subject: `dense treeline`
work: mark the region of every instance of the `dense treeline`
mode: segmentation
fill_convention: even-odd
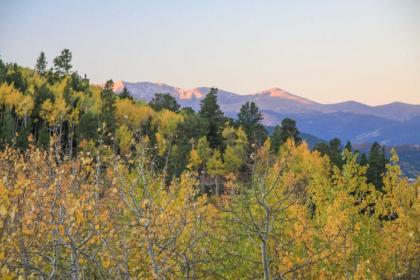
[[[217,105],[217,89],[212,89],[203,100],[199,112],[180,107],[170,94],[157,93],[149,104],[134,100],[125,88],[121,94],[114,94],[112,80],[101,86],[92,85],[87,78],[72,70],[70,50],[64,50],[53,60],[54,68],[47,69],[46,56],[41,52],[34,70],[0,62],[0,268],[1,278],[78,279],[196,279],[200,278],[219,279],[341,279],[414,279],[420,276],[418,181],[411,185],[401,174],[396,153],[388,160],[382,147],[375,143],[367,157],[353,150],[349,142],[343,148],[339,139],[318,144],[312,152],[301,138],[293,120],[285,118],[270,137],[261,123],[263,116],[254,102],[243,104],[236,120],[227,118]]]
[[[200,154],[202,162],[199,170],[212,177],[204,176],[206,184],[215,185],[217,177],[235,170],[240,171],[243,178],[249,170],[250,157],[264,142],[269,135],[261,123],[263,116],[256,104],[251,101],[243,105],[236,120],[226,118],[217,103],[217,90],[213,88],[202,102],[200,112],[195,112],[189,108],[181,108],[173,97],[164,93],[157,93],[149,104],[139,101],[134,101],[126,88],[117,96],[113,91],[113,84],[111,80],[102,87],[89,84],[89,80],[71,69],[72,53],[65,48],[53,61],[54,67],[47,69],[48,64],[43,51],[36,62],[35,70],[20,67],[15,64],[5,65],[0,59],[0,148],[11,146],[25,150],[28,146],[28,136],[34,137],[34,143],[39,147],[48,148],[52,136],[59,138],[55,142],[57,156],[73,156],[82,150],[96,147],[101,135],[103,143],[111,146],[115,153],[124,154],[130,151],[131,141],[147,136],[149,146],[155,149],[157,167],[165,171],[167,181],[179,176],[187,168],[191,152],[194,157]],[[381,176],[385,170],[386,160],[383,147],[374,142],[368,158],[363,154],[358,158],[359,164],[368,166],[367,179],[380,189],[382,184]],[[282,144],[291,137],[297,145],[302,141],[294,120],[286,118],[280,125],[276,126],[271,137],[272,151],[277,152]],[[314,149],[329,157],[332,163],[341,168],[343,164],[341,141],[336,138],[327,143],[319,143]],[[351,144],[347,142],[345,149],[351,150]]]

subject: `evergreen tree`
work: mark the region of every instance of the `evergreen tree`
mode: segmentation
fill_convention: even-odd
[[[28,138],[31,133],[32,128],[32,124],[28,122],[27,126],[21,128],[16,138],[16,147],[23,150],[27,149],[29,143],[28,142]]]
[[[178,112],[180,108],[180,106],[177,102],[175,98],[168,93],[164,94],[165,93],[156,93],[152,100],[148,103],[154,110],[159,111],[166,109],[174,112]]]
[[[276,153],[278,152],[280,147],[283,143],[282,136],[282,128],[280,125],[276,125],[273,132],[271,136],[271,146],[272,150]]]
[[[133,100],[133,98],[130,93],[127,89],[128,88],[124,87],[122,92],[120,93],[119,97],[122,99],[126,99]]]
[[[90,112],[83,114],[81,118],[77,127],[76,132],[79,141],[80,141],[84,139],[89,140],[96,139],[98,134],[97,132],[99,127],[100,120],[99,120],[98,116]]]
[[[113,89],[114,84],[112,80],[108,80],[105,85],[105,86],[101,92],[101,99],[102,103],[101,114],[100,120],[105,129],[104,133],[105,139],[104,139],[106,143],[111,143],[111,138],[115,131],[116,126],[115,115],[115,95]]]
[[[239,125],[243,127],[244,130],[251,145],[256,144],[254,145],[261,146],[265,140],[267,136],[267,132],[261,122],[263,120],[263,116],[257,105],[253,102],[248,102],[241,106],[240,111],[237,116]]]
[[[383,146],[376,142],[374,142],[371,147],[368,160],[368,168],[366,174],[367,182],[374,184],[378,190],[382,190],[383,186],[382,176],[385,174],[387,161],[385,154],[385,150]]]
[[[221,134],[224,124],[225,120],[224,115],[217,103],[217,88],[212,88],[205,98],[201,101],[199,114],[202,118],[206,125],[206,129],[207,133],[206,136],[209,142],[211,148],[219,147],[223,144],[223,139]]]
[[[292,119],[288,118],[284,118],[282,122],[280,127],[278,124],[275,128],[271,137],[271,149],[276,152],[278,151],[280,146],[284,143],[287,142],[287,139],[291,138],[294,142],[297,145],[301,143],[302,139],[299,135],[299,131],[296,126],[296,121]]]
[[[12,111],[10,109],[6,109],[6,110],[3,115],[3,117],[0,121],[0,146],[4,147],[7,145],[11,145],[13,140],[15,136],[15,126],[16,126]]]
[[[35,69],[39,74],[44,75],[46,72],[47,66],[47,62],[46,57],[44,52],[41,52],[36,62]]]
[[[50,132],[46,126],[44,124],[37,132],[37,145],[38,147],[47,148],[49,147],[50,137]]]
[[[63,49],[61,52],[61,54],[55,58],[54,58],[53,62],[55,67],[56,72],[59,76],[63,76],[64,74],[68,75],[72,67],[71,62],[72,58],[72,54],[70,50],[68,49]]]
[[[25,92],[27,88],[27,85],[22,73],[22,69],[15,63],[11,64],[6,65],[6,74],[5,81],[10,84],[12,84],[13,82],[14,87],[22,92]]]
[[[284,143],[288,140],[286,139],[292,138],[295,144],[300,144],[302,140],[302,139],[299,135],[299,131],[296,126],[296,121],[294,120],[289,118],[285,118],[282,122],[282,142]]]
[[[352,145],[350,141],[347,141],[345,146],[344,149],[350,152],[352,152]]]
[[[324,142],[319,142],[321,143],[317,143],[314,147],[313,150],[319,151],[322,156],[326,155],[329,155],[330,153],[329,149],[329,145],[328,144]]]
[[[89,86],[89,79],[87,79],[86,74],[85,74],[83,78],[75,71],[76,72],[71,73],[71,86],[73,90],[81,92],[85,92],[88,90]]]
[[[359,165],[364,166],[366,166],[368,164],[368,160],[365,153],[363,153],[360,157],[359,161]]]
[[[344,162],[343,163],[342,155],[341,140],[337,138],[333,138],[333,139],[329,141],[329,157],[332,163],[338,167],[340,168],[342,167]]]
[[[6,78],[6,66],[2,60],[1,59],[0,57],[0,84],[4,82]]]

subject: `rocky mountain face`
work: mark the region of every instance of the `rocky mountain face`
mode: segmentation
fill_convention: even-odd
[[[398,102],[377,106],[371,106],[352,101],[330,104],[323,104],[303,98],[278,88],[272,88],[253,94],[240,94],[219,89],[218,94],[218,103],[227,116],[235,117],[244,103],[251,100],[256,103],[264,114],[264,124],[271,126],[277,125],[283,118],[288,117],[296,119],[299,129],[312,134],[323,139],[330,139],[334,137],[339,137],[344,141],[349,140],[355,143],[364,143],[376,141],[386,145],[420,144],[420,105],[415,105]],[[168,93],[175,97],[181,106],[188,107],[198,110],[201,101],[211,89],[207,87],[200,87],[189,89],[180,88],[160,83],[143,82],[133,83],[121,81],[117,81],[113,87],[118,94],[125,86],[134,98],[149,101],[153,98],[155,93]]]

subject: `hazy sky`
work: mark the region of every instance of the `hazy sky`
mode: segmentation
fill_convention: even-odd
[[[301,1],[257,0],[251,1],[237,0],[179,1],[175,0],[159,1],[154,0],[142,1],[33,1],[0,0],[0,54],[3,60],[33,67],[40,51],[44,50],[50,62],[64,48],[69,48],[73,53],[74,68],[82,74],[86,73],[94,83],[111,78],[115,80],[161,82],[180,87],[213,86],[240,93],[252,93],[268,88],[277,87],[319,102],[329,103],[350,100],[355,100],[374,105],[398,101],[420,104],[420,0]]]

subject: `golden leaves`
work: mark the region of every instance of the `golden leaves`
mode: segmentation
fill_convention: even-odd
[[[59,162],[48,152],[32,148],[25,153],[8,148],[0,152],[0,271],[2,277],[16,279],[23,273],[22,256],[25,252],[35,272],[52,273],[56,254],[60,255],[60,265],[57,269],[57,278],[67,278],[74,261],[84,272],[99,268],[106,278],[117,278],[126,272],[133,278],[151,278],[155,267],[161,276],[170,279],[183,277],[188,263],[191,270],[203,277],[214,271],[227,278],[237,279],[242,277],[259,278],[261,267],[261,240],[266,240],[272,274],[303,279],[337,279],[349,276],[356,279],[370,278],[390,278],[408,273],[408,268],[415,265],[418,254],[418,217],[420,208],[416,192],[418,184],[410,184],[402,178],[395,163],[390,163],[385,180],[386,194],[377,194],[364,180],[364,171],[350,154],[343,169],[332,172],[327,160],[308,150],[307,146],[287,143],[276,156],[270,153],[270,144],[268,140],[254,158],[257,162],[250,186],[233,175],[227,176],[223,196],[205,196],[197,181],[197,173],[185,172],[166,185],[162,174],[142,152],[142,145],[128,157],[117,157],[110,152],[102,153],[92,144],[92,155],[85,152],[72,159],[65,159]],[[246,143],[240,129],[229,129],[224,132],[227,146],[224,155],[210,148],[205,137],[199,140],[190,153],[190,168],[199,169],[206,165],[210,174],[216,176],[224,175],[227,169],[226,161],[235,155],[235,148]],[[165,152],[174,127],[169,123],[172,113],[165,113],[158,117],[162,125],[156,137]],[[363,213],[366,202],[360,200],[356,190],[361,192],[375,211],[382,214],[398,213],[397,219],[379,220],[377,214]],[[130,124],[123,124],[120,135],[131,132]],[[124,136],[116,138],[123,143]]]
[[[40,115],[51,125],[57,124],[58,122],[63,121],[66,116],[68,109],[69,109],[63,97],[59,97],[61,98],[57,98],[54,102],[49,99],[46,100],[42,103],[41,108]]]
[[[159,132],[165,137],[167,137],[173,134],[179,123],[183,122],[183,116],[174,112],[165,109],[161,111],[160,110],[158,117],[154,120],[155,124],[158,128]]]
[[[23,94],[13,86],[13,84],[9,85],[6,83],[0,84],[0,104],[4,104],[8,107],[15,109],[18,116],[23,117],[27,116],[32,110],[34,106],[34,102],[32,97],[28,95]]]
[[[115,114],[118,124],[127,126],[133,130],[139,129],[143,125],[144,125],[154,117],[155,113],[152,108],[146,105],[135,103],[128,99],[118,99],[116,102],[116,110]]]
[[[127,154],[129,151],[129,149],[133,139],[133,137],[132,133],[126,125],[123,125],[118,127],[115,133],[115,135],[118,145],[121,150],[121,151],[123,154]]]

